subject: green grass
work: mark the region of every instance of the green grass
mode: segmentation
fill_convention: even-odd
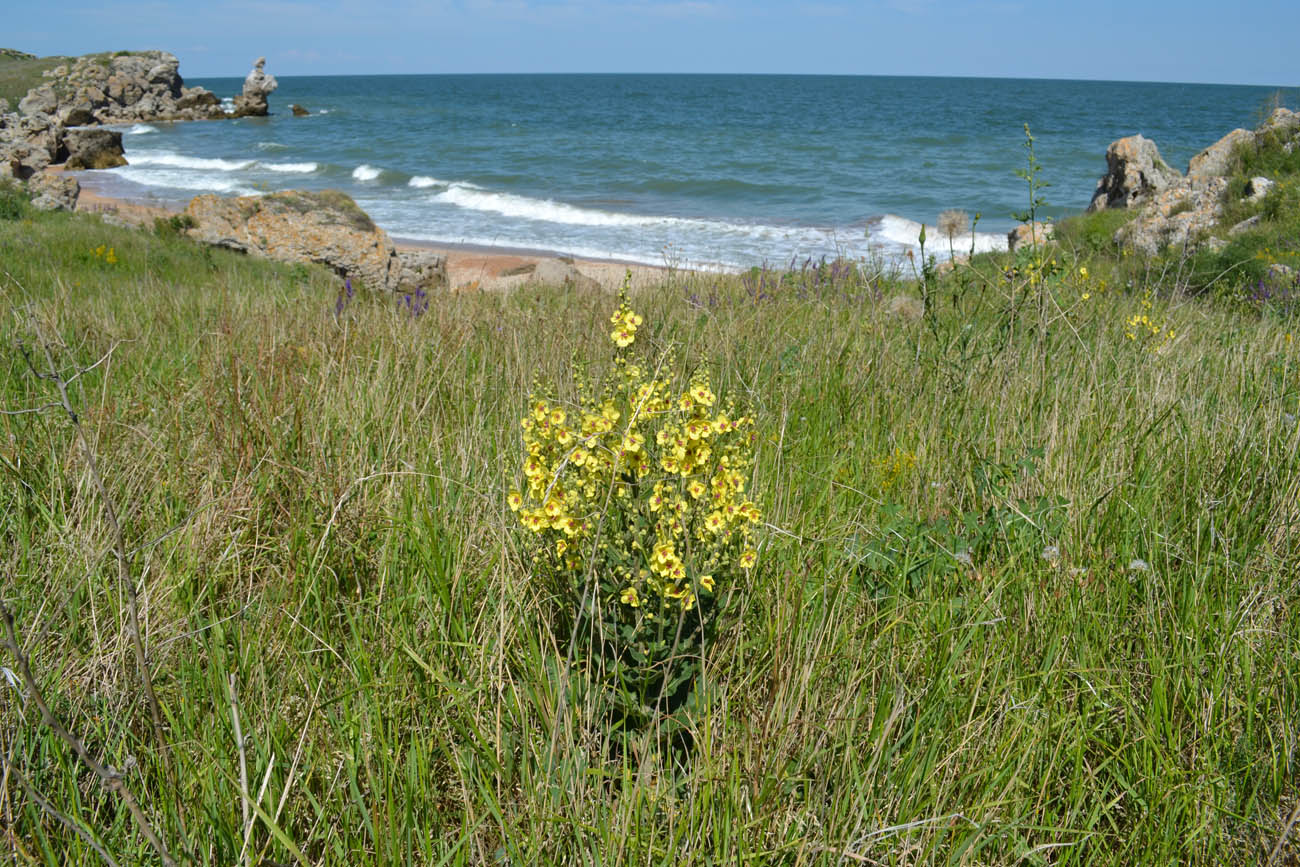
[[[19,351],[44,329],[66,378],[78,412],[122,518],[144,609],[144,633],[180,781],[168,783],[131,655],[109,536],[70,422],[56,410],[0,416],[0,519],[5,593],[51,705],[99,758],[119,769],[165,840],[180,851],[182,814],[198,862],[237,864],[246,834],[249,863],[414,864],[1263,864],[1300,796],[1300,610],[1297,606],[1300,367],[1295,321],[1231,302],[1161,297],[1158,270],[1055,248],[1043,320],[1012,319],[1011,298],[1025,290],[1008,257],[979,257],[934,290],[934,318],[914,323],[885,313],[900,284],[801,272],[752,293],[754,277],[685,276],[633,298],[649,342],[675,345],[683,371],[707,357],[716,389],[752,403],[760,430],[753,487],[766,512],[759,567],[733,588],[688,719],[693,748],[664,754],[651,738],[616,751],[595,710],[567,688],[543,590],[533,580],[505,494],[521,475],[519,423],[534,378],[565,383],[572,357],[607,366],[610,295],[546,289],[439,297],[422,318],[399,315],[390,299],[362,293],[336,321],[337,279],[320,270],[274,266],[162,234],[122,231],[78,215],[23,213],[0,224],[0,409],[38,408],[56,398]],[[6,685],[0,716],[5,761],[125,863],[158,863],[122,806]],[[7,776],[4,819],[18,863],[94,863],[96,855]],[[1125,318],[1142,311],[1178,335],[1155,354],[1125,335]],[[232,728],[231,681],[245,744],[251,822],[242,818],[240,756]],[[1294,829],[1284,858],[1300,854]]]
[[[19,102],[31,88],[37,86],[46,81],[42,73],[64,63],[70,63],[74,58],[61,56],[39,58],[28,56],[14,56],[0,53],[0,98],[7,99],[10,105],[10,111],[17,111]]]

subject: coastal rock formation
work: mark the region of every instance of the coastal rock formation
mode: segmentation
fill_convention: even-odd
[[[295,103],[290,106],[293,116],[298,117],[308,116],[310,112],[307,108],[299,104]]]
[[[127,161],[124,155],[121,131],[90,127],[80,127],[66,130],[63,136],[62,149],[66,154],[64,161],[65,168],[70,170],[85,169],[103,169],[126,165]]]
[[[1186,247],[1194,246],[1198,240],[1217,224],[1223,212],[1222,198],[1228,182],[1223,176],[1203,179],[1188,179],[1183,183],[1159,193],[1144,205],[1136,218],[1119,229],[1114,237],[1117,242],[1153,255],[1167,246]]]
[[[1118,229],[1113,239],[1118,243],[1152,255],[1171,245],[1186,248],[1214,241],[1209,235],[1222,218],[1229,176],[1236,168],[1239,149],[1264,141],[1280,142],[1285,150],[1300,146],[1300,114],[1280,107],[1254,131],[1237,128],[1191,159],[1186,177],[1164,164],[1154,143],[1139,135],[1116,140],[1107,150],[1108,171],[1101,180],[1088,211],[1114,207],[1138,209],[1136,218]],[[1273,184],[1267,177],[1251,178],[1244,195],[1251,202],[1260,202]],[[1254,225],[1249,219],[1233,227],[1229,234],[1237,234]]]
[[[447,285],[447,277],[446,260],[444,256],[423,250],[398,250],[397,254],[400,262],[400,268],[396,290],[406,292],[443,286]]]
[[[1183,177],[1162,159],[1155,143],[1139,134],[1119,139],[1111,143],[1106,152],[1108,172],[1101,178],[1087,211],[1093,212],[1109,208],[1129,208],[1177,183]]]
[[[1209,147],[1203,150],[1191,158],[1188,170],[1188,177],[1194,179],[1203,179],[1223,177],[1231,171],[1234,153],[1238,147],[1252,145],[1255,141],[1255,132],[1239,128],[1234,130]]]
[[[1040,245],[1051,239],[1053,231],[1052,223],[1040,222],[1034,222],[1032,230],[1030,224],[1023,224],[1019,225],[1008,233],[1008,251],[1014,251],[1022,246],[1029,245],[1031,241]]]
[[[32,205],[39,210],[75,210],[80,191],[80,185],[76,179],[58,172],[39,172],[28,180],[28,190],[33,196]]]
[[[47,114],[63,127],[94,123],[123,123],[156,120],[188,120],[225,117],[218,98],[205,89],[185,87],[175,55],[160,51],[87,55],[47,72],[48,82],[32,89],[19,105],[23,114]]]
[[[278,87],[277,79],[264,73],[265,57],[259,57],[245,80],[241,94],[235,97],[233,117],[266,116],[269,112],[268,95]]]
[[[445,263],[432,261],[433,254],[419,254],[404,261],[391,240],[349,196],[335,189],[317,192],[285,191],[263,196],[223,198],[211,194],[192,199],[184,213],[196,222],[188,234],[202,242],[281,262],[320,263],[375,290],[409,290],[434,288],[445,275]]]

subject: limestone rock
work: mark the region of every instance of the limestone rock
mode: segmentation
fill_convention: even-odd
[[[43,84],[31,89],[19,102],[19,113],[30,116],[37,114],[49,115],[54,113],[58,106],[58,98],[51,84]]]
[[[33,206],[41,210],[75,210],[80,188],[78,181],[73,177],[57,172],[40,172],[33,175],[28,181],[28,190],[33,196]]]
[[[268,95],[278,88],[278,83],[274,77],[264,72],[265,58],[259,57],[245,80],[241,94],[235,97],[233,116],[237,117],[256,116],[266,116],[269,112]]]
[[[1053,230],[1052,224],[1044,222],[1034,222],[1032,230],[1030,224],[1021,224],[1008,233],[1008,251],[1014,251],[1022,245],[1029,245],[1032,238],[1040,245],[1051,239]]]
[[[290,106],[293,116],[298,117],[308,116],[310,112],[307,108],[299,104],[295,103]]]
[[[1257,214],[1239,222],[1231,227],[1227,233],[1231,236],[1235,236],[1243,233],[1257,226],[1261,220],[1261,216]]]
[[[336,190],[317,191],[283,191],[264,196],[224,198],[213,195],[201,195],[190,201],[185,212],[197,224],[188,233],[199,241],[282,262],[320,263],[375,290],[396,290],[403,285],[403,262],[386,232],[376,226],[348,195]]]
[[[557,259],[547,259],[539,260],[527,283],[545,286],[562,286],[575,289],[599,289],[599,283],[594,279],[583,274],[570,263]]]
[[[1115,237],[1117,243],[1154,255],[1168,246],[1187,247],[1193,246],[1203,240],[1217,223],[1222,213],[1221,199],[1228,183],[1225,178],[1218,177],[1202,180],[1188,181],[1159,193],[1144,206],[1138,216],[1117,231]]]
[[[1194,179],[1207,179],[1227,176],[1232,169],[1233,155],[1238,147],[1255,143],[1256,137],[1255,132],[1243,129],[1235,129],[1209,147],[1203,150],[1191,159],[1188,170],[1188,177]]]
[[[1252,177],[1248,183],[1245,192],[1245,199],[1251,202],[1259,202],[1266,196],[1271,188],[1275,185],[1273,181],[1265,177]]]
[[[118,131],[92,127],[67,129],[63,137],[63,146],[67,153],[65,167],[69,169],[103,169],[126,165],[127,161],[123,155],[122,133]]]
[[[1093,212],[1109,208],[1131,208],[1181,180],[1181,174],[1162,160],[1155,142],[1139,134],[1119,139],[1111,143],[1106,152],[1108,171],[1100,180],[1087,211]]]
[[[398,250],[400,266],[396,288],[400,291],[410,291],[443,287],[447,285],[446,259],[442,255],[423,250]]]

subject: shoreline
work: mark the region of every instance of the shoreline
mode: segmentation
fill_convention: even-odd
[[[571,268],[582,276],[589,278],[605,290],[618,290],[628,272],[632,273],[631,288],[639,289],[662,282],[674,273],[694,273],[687,269],[677,269],[609,259],[568,257],[553,251],[427,241],[390,235],[398,250],[433,252],[446,258],[447,288],[452,291],[500,291],[518,288],[530,283],[535,269],[544,263],[554,263]],[[76,206],[76,212],[114,216],[121,223],[143,228],[149,228],[155,219],[180,215],[185,209],[170,204],[152,203],[108,195],[96,190],[93,185],[82,185]],[[53,165],[44,170],[51,173],[64,173],[62,165]]]

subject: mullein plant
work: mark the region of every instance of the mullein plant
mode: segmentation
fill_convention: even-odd
[[[576,405],[553,400],[535,386],[522,424],[525,483],[508,494],[508,503],[524,529],[535,578],[545,582],[558,603],[557,632],[588,683],[608,696],[615,720],[627,729],[640,729],[679,708],[691,693],[722,606],[720,601],[757,562],[755,531],[762,513],[747,491],[754,456],[754,421],[732,400],[719,399],[704,367],[685,379],[673,377],[671,352],[661,353],[649,364],[638,357],[637,335],[644,319],[629,306],[626,281],[611,319],[614,366],[599,388],[575,365]]]

